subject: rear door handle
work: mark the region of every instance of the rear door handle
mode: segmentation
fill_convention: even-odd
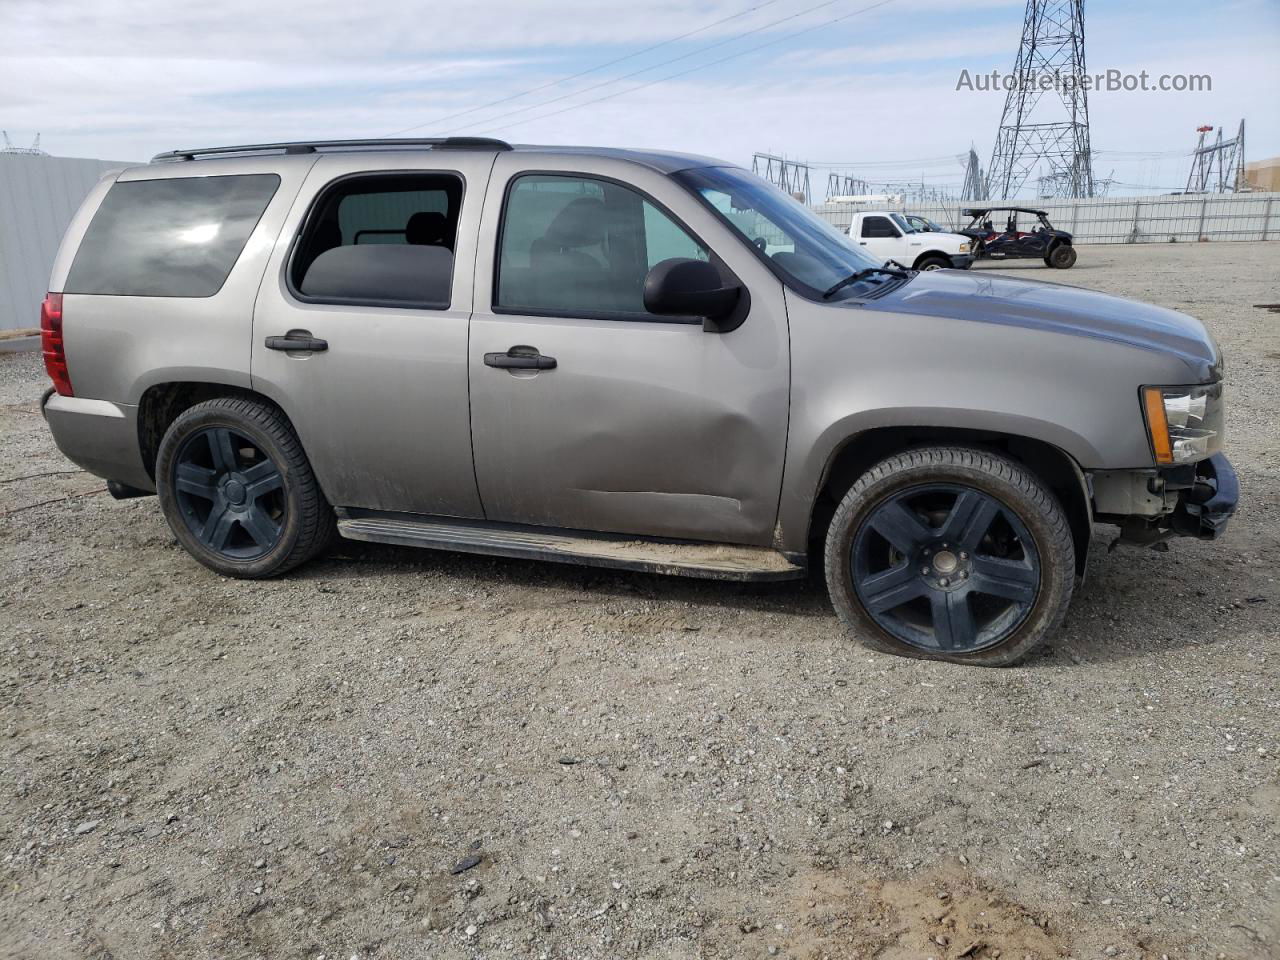
[[[533,348],[525,347],[514,347],[505,353],[493,352],[484,354],[484,365],[497,368],[520,369],[548,370],[557,368],[557,360],[553,357],[542,355]]]
[[[269,336],[265,338],[265,345],[267,349],[290,352],[301,351],[320,352],[327,351],[328,345],[326,340],[313,337],[290,334],[285,336]]]

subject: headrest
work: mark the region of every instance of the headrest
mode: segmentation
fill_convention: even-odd
[[[416,212],[408,219],[405,229],[406,243],[413,245],[443,245],[448,223],[446,216],[439,212]]]
[[[544,239],[552,246],[563,249],[590,246],[604,241],[607,211],[603,201],[592,197],[579,197],[568,204],[556,215],[546,232]]]

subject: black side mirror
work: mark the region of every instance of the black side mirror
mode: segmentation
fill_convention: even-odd
[[[685,258],[672,258],[658,263],[648,273],[644,281],[643,302],[647,312],[662,316],[700,316],[704,318],[704,329],[714,332],[728,332],[740,325],[745,318],[749,301],[745,288],[740,285],[724,286],[719,270],[709,262]]]

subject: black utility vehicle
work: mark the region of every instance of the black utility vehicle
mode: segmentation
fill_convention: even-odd
[[[1053,228],[1045,211],[1019,207],[981,207],[962,210],[963,215],[971,218],[969,226],[957,232],[972,239],[971,255],[976,259],[998,259],[1041,258],[1047,266],[1066,269],[1074,265],[1077,257],[1071,233]],[[1039,223],[1028,231],[1018,230],[1018,214],[1035,219]],[[1007,215],[1003,231],[996,231],[992,219],[992,213]]]

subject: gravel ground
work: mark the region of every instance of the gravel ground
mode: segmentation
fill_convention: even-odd
[[[0,624],[3,640],[0,716],[0,956],[37,958],[758,957],[973,958],[1280,957],[1280,416],[1280,316],[1250,306],[1279,300],[1280,244],[1085,248],[1069,273],[1016,262],[1003,270],[1147,299],[1203,317],[1228,353],[1230,453],[1242,479],[1242,510],[1221,542],[1175,542],[1168,553],[1105,550],[1113,530],[1098,528],[1088,574],[1060,637],[1026,666],[1002,672],[902,660],[864,652],[841,632],[818,581],[750,587],[350,544],[278,582],[234,582],[214,576],[178,550],[153,499],[113,502],[96,478],[68,470],[37,415],[44,378],[35,355],[0,355]]]

